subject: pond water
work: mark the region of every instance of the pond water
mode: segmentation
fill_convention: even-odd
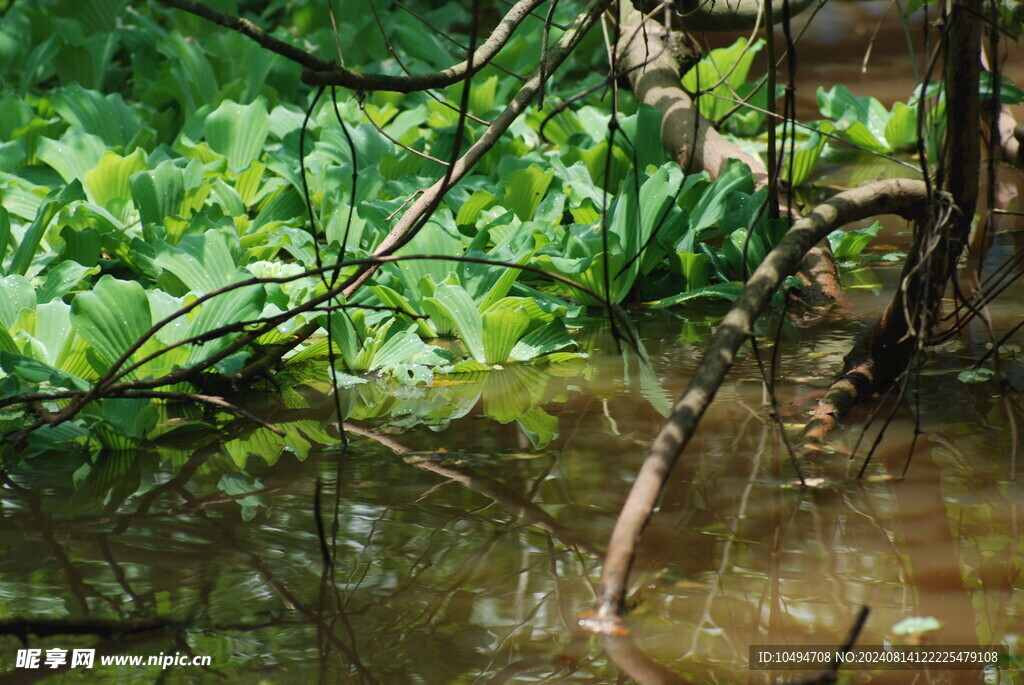
[[[84,468],[77,457],[40,457],[8,471],[0,482],[0,683],[50,682],[274,683],[611,683],[626,679],[598,641],[577,628],[578,615],[592,607],[602,552],[648,443],[690,376],[711,324],[639,313],[638,329],[651,365],[616,352],[612,336],[598,325],[586,335],[587,362],[553,367],[508,368],[429,389],[383,388],[370,383],[345,392],[348,448],[342,448],[323,377],[279,378],[279,391],[238,400],[287,433],[284,439],[239,419],[205,431],[185,410],[150,450],[99,454]],[[821,459],[804,467],[818,487],[796,487],[794,474],[751,351],[745,352],[701,424],[642,540],[627,620],[635,645],[684,682],[773,683],[801,675],[747,668],[750,644],[840,645],[862,606],[871,608],[859,644],[953,644],[996,646],[1007,656],[984,682],[1005,684],[1024,678],[1017,656],[1024,650],[1024,564],[1018,397],[992,383],[959,382],[989,338],[978,324],[959,342],[931,353],[901,402],[883,403],[872,429],[842,431]],[[837,326],[785,330],[777,389],[780,415],[788,428],[800,424],[839,366],[851,340],[887,301],[897,267],[883,266],[845,276],[852,287],[848,318]],[[209,666],[14,669],[15,654],[26,646],[14,628],[29,620],[28,646],[40,650],[93,648],[102,655],[211,656]],[[860,46],[861,28],[880,12],[848,5],[818,25],[858,27],[833,38],[822,32],[817,45]],[[982,682],[979,673],[851,672],[854,683]],[[870,91],[887,103],[907,97],[904,68],[879,51]],[[857,92],[858,72],[809,64],[801,75],[817,84],[844,82]],[[999,332],[1014,326],[1024,290],[1016,286],[992,309]],[[1014,391],[1024,388],[1018,347],[1003,354],[1002,367]],[[889,422],[861,479],[856,477],[882,422]],[[673,682],[649,663],[645,682]],[[998,243],[991,259],[1013,254],[1012,239]],[[854,428],[867,423],[868,409],[850,417]],[[877,74],[901,72],[899,88]],[[884,240],[901,241],[898,225]]]
[[[55,682],[437,683],[616,682],[622,673],[595,641],[576,627],[579,613],[591,607],[602,552],[626,492],[669,398],[678,393],[697,361],[706,326],[653,315],[638,323],[652,366],[614,353],[612,337],[598,326],[586,339],[592,355],[585,364],[552,368],[510,368],[457,385],[393,393],[392,417],[351,420],[347,450],[331,439],[333,404],[313,382],[249,401],[249,408],[288,431],[287,440],[239,420],[221,433],[170,433],[151,450],[128,454],[101,453],[87,473],[58,460],[11,472],[0,494],[0,603],[6,616],[37,620],[36,628],[84,632],[29,638],[32,648],[98,648],[97,654],[210,655],[211,667],[60,669]],[[861,480],[857,480],[870,437],[850,459],[859,431],[841,432],[828,457],[806,467],[808,476],[828,476],[820,487],[800,489],[767,407],[764,385],[751,353],[745,353],[690,444],[639,549],[628,624],[637,647],[686,681],[767,683],[787,674],[747,670],[749,644],[840,644],[862,605],[872,610],[858,642],[993,645],[1020,655],[1023,626],[1020,457],[997,385],[956,381],[986,337],[972,329],[979,341],[935,352],[900,405],[883,405],[882,418],[893,417]],[[787,329],[777,390],[785,423],[800,422],[834,372],[850,339],[885,301],[867,285],[894,282],[895,267],[850,276],[853,317],[835,329]],[[9,668],[20,640],[0,637],[6,683],[35,682],[51,672]],[[931,682],[921,672],[891,671],[870,682]],[[450,421],[432,421],[431,412],[454,399],[465,415]],[[1015,683],[1020,664],[1006,661],[990,682]],[[1002,362],[1012,384],[1024,387],[1020,366],[1011,352]],[[901,637],[899,625],[925,618],[935,629]],[[353,416],[382,411],[348,395]],[[997,326],[1008,327],[1014,313],[997,309]]]

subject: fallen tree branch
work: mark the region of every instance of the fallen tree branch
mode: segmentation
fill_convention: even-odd
[[[946,20],[950,28],[944,47],[944,79],[948,101],[958,103],[949,110],[940,171],[940,185],[948,194],[936,198],[927,221],[920,222],[896,292],[883,313],[845,358],[843,373],[820,401],[812,419],[801,433],[801,438],[808,443],[821,443],[855,405],[890,386],[909,366],[914,356],[932,335],[941,307],[941,299],[968,241],[977,200],[980,171],[980,110],[979,85],[981,34],[985,16],[980,0],[966,0],[953,4]]]
[[[730,159],[738,159],[749,165],[759,186],[767,183],[767,173],[760,159],[741,150],[718,133],[710,122],[699,114],[690,97],[682,88],[679,64],[674,54],[673,37],[662,25],[652,19],[645,20],[641,13],[623,2],[619,20],[621,38],[618,53],[620,57],[619,71],[627,72],[637,101],[657,108],[662,113],[661,136],[665,148],[685,172],[690,173],[706,170],[713,177],[720,176]]]
[[[661,113],[661,136],[664,147],[686,173],[706,170],[714,179],[721,174],[730,160],[737,159],[747,164],[753,174],[756,189],[768,184],[768,171],[760,158],[747,153],[718,133],[713,124],[701,115],[690,96],[681,86],[680,68],[672,34],[651,18],[646,19],[636,10],[623,3],[620,13],[620,70],[628,74],[637,101],[657,108]],[[842,293],[835,261],[826,241],[808,251],[800,270],[809,304],[840,301]]]
[[[725,317],[684,393],[675,404],[673,411],[652,444],[618,518],[604,563],[595,620],[590,621],[587,627],[596,632],[621,632],[620,617],[624,603],[626,585],[639,538],[681,453],[693,435],[697,424],[733,363],[737,350],[752,334],[752,326],[784,279],[796,270],[808,250],[830,232],[847,223],[881,214],[897,214],[909,219],[920,219],[926,211],[929,190],[924,182],[904,179],[895,179],[871,183],[839,194],[814,208],[809,214],[795,223],[783,239],[765,258],[752,275],[739,298]]]

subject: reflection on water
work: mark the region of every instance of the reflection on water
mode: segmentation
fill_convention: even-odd
[[[609,652],[576,628],[578,614],[590,607],[603,547],[646,445],[698,357],[692,326],[657,317],[640,325],[653,366],[596,350],[584,366],[516,368],[418,392],[405,388],[384,412],[365,386],[347,391],[349,449],[342,450],[333,435],[331,402],[308,386],[254,402],[252,408],[287,431],[287,439],[237,421],[216,436],[189,429],[186,418],[153,449],[135,454],[99,453],[88,467],[72,456],[40,456],[11,471],[2,493],[0,600],[8,634],[14,617],[31,620],[27,640],[35,649],[97,647],[100,654],[209,654],[211,668],[171,667],[168,682],[320,682],[437,683],[616,682],[620,668],[605,655],[637,654],[610,642]],[[797,489],[752,357],[747,352],[709,411],[641,544],[628,622],[649,673],[675,673],[686,682],[773,682],[780,674],[746,669],[749,644],[840,644],[861,605],[872,608],[860,644],[901,643],[999,645],[1018,655],[1022,646],[1021,512],[1011,435],[995,385],[956,382],[969,360],[946,352],[919,377],[888,429],[862,481],[854,480],[870,438],[850,462],[856,435],[846,435],[817,469],[829,479],[818,488]],[[786,422],[798,423],[837,366],[856,321],[826,335],[792,332],[781,369],[780,411]],[[161,676],[156,666],[66,670],[60,682],[133,682]],[[32,682],[49,672],[11,668],[20,640],[0,637],[4,682]],[[934,618],[939,627],[924,634],[898,635],[894,626],[910,617]],[[459,407],[459,418],[440,422],[436,392]],[[611,349],[611,337],[598,330],[589,347]],[[915,674],[894,671],[878,682],[906,682]],[[1019,669],[1010,663],[996,682],[1012,682]],[[914,411],[924,422],[915,442]]]
[[[168,413],[152,448],[135,453],[39,454],[0,475],[0,683],[58,682],[429,683],[617,682],[622,672],[608,653],[665,682],[671,672],[689,682],[768,683],[798,675],[747,670],[749,644],[840,644],[862,604],[872,610],[859,642],[996,645],[1013,656],[1024,650],[1024,595],[1019,437],[996,383],[966,384],[956,380],[988,338],[975,325],[964,348],[936,352],[898,407],[883,405],[878,423],[893,415],[862,481],[855,479],[875,433],[867,435],[851,461],[858,434],[844,434],[810,475],[826,478],[818,488],[799,489],[768,407],[759,369],[746,351],[701,425],[640,545],[628,620],[633,640],[600,644],[576,628],[579,613],[591,607],[603,547],[650,439],[696,364],[710,325],[657,318],[639,323],[652,365],[616,355],[608,331],[594,331],[585,363],[516,368],[446,380],[426,390],[369,383],[344,391],[348,449],[341,448],[324,377],[293,368],[273,396],[248,398],[248,408],[283,429],[284,438],[240,420]],[[879,10],[828,3],[826,11],[843,13],[817,25],[844,28],[829,59],[801,65],[803,107],[813,108],[813,86],[841,82],[889,102],[909,96],[905,67],[876,52],[869,73],[837,72],[841,46],[862,56]],[[800,424],[838,366],[860,324],[853,319],[832,330],[787,330],[778,386],[779,414],[787,425]],[[210,668],[195,667],[15,668],[15,653],[26,645],[39,649],[95,648],[100,655],[175,654],[212,656]],[[895,268],[845,275],[857,316],[867,322],[885,302],[874,285],[892,287]],[[1019,290],[993,309],[997,330],[1007,330],[1019,317]],[[923,672],[888,672],[870,682],[942,682]],[[1006,660],[987,683],[1010,683],[1021,677],[1019,661]],[[935,630],[899,635],[898,624],[911,617],[932,618]],[[1009,357],[1003,367],[1015,389],[1024,388],[1019,361]],[[899,72],[901,81],[889,91],[878,75]],[[867,410],[849,420],[861,426]]]

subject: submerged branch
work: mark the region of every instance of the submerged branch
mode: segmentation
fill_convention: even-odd
[[[842,193],[816,207],[806,216],[795,223],[777,247],[772,250],[752,275],[739,298],[725,317],[686,390],[676,403],[671,415],[652,444],[624,505],[612,534],[603,568],[596,620],[587,625],[596,632],[617,632],[623,607],[626,585],[639,538],[650,517],[673,468],[734,360],[737,350],[752,334],[752,326],[784,279],[796,270],[808,250],[830,232],[847,223],[881,214],[896,214],[915,220],[925,212],[928,195],[926,184],[920,181],[896,179],[871,183]]]
[[[945,84],[948,100],[958,104],[948,110],[948,122],[940,172],[941,186],[948,194],[934,199],[928,220],[920,223],[901,277],[900,286],[879,318],[846,357],[843,373],[822,399],[801,436],[807,442],[821,442],[858,403],[889,387],[908,367],[916,352],[928,342],[938,320],[942,297],[968,240],[977,201],[980,172],[980,111],[979,84],[981,35],[984,18],[980,0],[953,4],[950,11],[948,40],[945,44]]]

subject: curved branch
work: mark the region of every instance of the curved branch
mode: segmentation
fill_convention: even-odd
[[[637,11],[623,5],[620,20],[624,44],[619,47],[621,71],[627,72],[637,101],[655,107],[662,113],[661,136],[664,147],[686,173],[707,170],[714,178],[721,174],[730,159],[739,159],[750,167],[759,186],[767,183],[767,173],[760,159],[742,151],[719,134],[708,120],[699,114],[691,98],[682,88],[679,63],[674,55],[673,36],[654,20],[647,20]]]
[[[684,171],[690,173],[706,169],[713,178],[721,174],[730,160],[739,158],[751,169],[757,189],[768,184],[768,171],[761,159],[745,152],[718,133],[713,124],[700,114],[692,99],[682,88],[679,61],[673,48],[673,35],[655,21],[644,18],[639,12],[624,5],[620,15],[620,23],[623,29],[620,49],[622,71],[628,74],[637,101],[657,108],[662,114],[661,134],[663,145]],[[805,288],[805,298],[812,304],[841,301],[842,293],[835,261],[826,241],[808,251],[800,272]],[[781,210],[789,212],[784,203]]]
[[[921,181],[896,179],[871,183],[842,193],[823,203],[797,222],[754,272],[739,298],[725,317],[686,390],[676,403],[671,415],[652,444],[619,516],[611,538],[603,567],[596,619],[587,625],[592,631],[614,633],[618,631],[628,577],[639,538],[682,451],[692,437],[699,421],[733,363],[737,350],[751,336],[753,324],[783,280],[797,269],[807,251],[829,233],[844,224],[879,214],[894,214],[916,219],[925,212],[928,195],[926,185]]]
[[[765,25],[763,0],[677,0],[669,3],[673,10],[673,25],[682,30],[691,31],[731,32],[751,30]],[[819,0],[791,0],[788,10],[791,17],[805,10]],[[783,20],[783,2],[773,6],[771,25],[779,23]],[[648,11],[666,3],[664,0],[641,0],[639,8]]]
[[[163,4],[201,17],[249,37],[263,47],[309,69],[302,77],[303,82],[312,86],[339,86],[358,91],[372,91],[379,90],[406,93],[445,87],[469,78],[489,63],[505,44],[519,25],[543,0],[519,0],[505,16],[487,39],[470,59],[437,72],[403,76],[354,72],[311,54],[295,46],[276,38],[248,20],[219,10],[196,0],[156,0]]]
[[[335,64],[311,54],[302,49],[274,37],[247,19],[221,11],[197,0],[157,0],[161,4],[193,14],[246,36],[265,48],[273,52],[314,71],[334,70]]]

